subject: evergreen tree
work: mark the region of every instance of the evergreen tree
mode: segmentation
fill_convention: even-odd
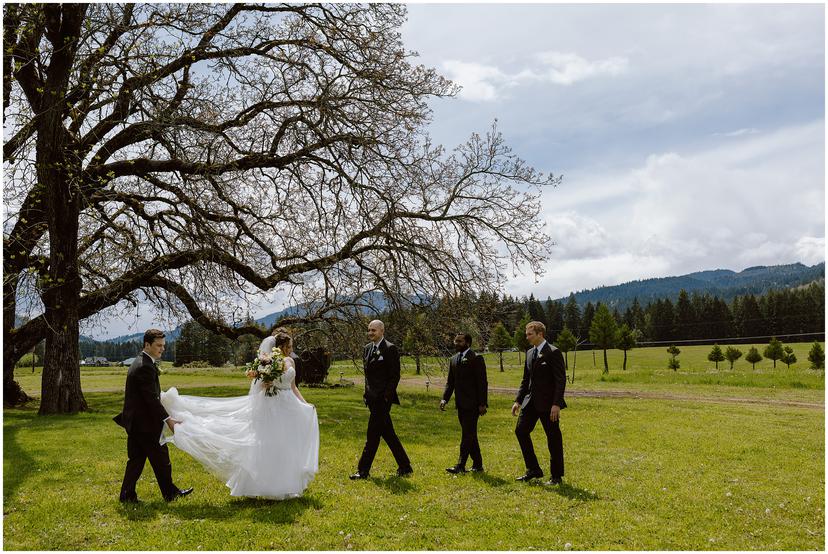
[[[808,359],[811,363],[810,368],[813,369],[824,369],[825,365],[825,355],[823,347],[819,341],[815,341],[812,345],[808,355]]]
[[[755,364],[763,359],[762,355],[759,353],[756,347],[751,347],[745,357],[746,361],[752,364],[752,369],[755,370]]]
[[[718,369],[718,363],[725,360],[725,357],[721,349],[718,344],[714,344],[714,345],[710,353],[708,354],[707,359],[715,363],[715,368]]]
[[[688,339],[696,338],[695,316],[693,308],[686,290],[681,289],[675,307],[675,326],[677,337]]]
[[[680,368],[680,363],[677,357],[680,353],[680,349],[674,345],[672,345],[666,349],[671,356],[668,362],[668,368],[675,371]]]
[[[539,321],[548,327],[548,324],[546,314],[540,302],[535,298],[533,294],[530,294],[527,304],[529,316],[531,321]]]
[[[503,359],[503,352],[509,350],[513,347],[514,341],[502,323],[503,322],[498,322],[491,331],[489,345],[490,350],[497,352],[499,353],[500,371],[504,372]]]
[[[581,336],[589,336],[596,310],[595,306],[591,302],[587,302],[583,312],[582,321]]]
[[[725,353],[725,358],[729,361],[731,371],[733,368],[734,362],[742,356],[742,351],[732,346],[727,346]]]
[[[604,374],[608,373],[607,349],[615,347],[616,336],[618,331],[616,322],[605,304],[599,303],[589,330],[590,341],[603,350]]]
[[[765,348],[763,353],[764,357],[773,360],[773,368],[776,369],[776,361],[782,358],[784,353],[782,343],[774,337],[771,340],[766,348]]]
[[[557,338],[558,334],[564,327],[564,321],[563,316],[564,309],[562,303],[551,300],[551,298],[547,298],[546,303],[546,311],[547,331],[549,335],[549,340],[554,342]]]
[[[621,349],[624,353],[624,356],[622,368],[625,372],[627,363],[627,351],[633,349],[637,345],[638,331],[634,329],[630,329],[626,322],[618,329],[616,340],[617,348]]]
[[[752,294],[742,297],[741,324],[744,333],[740,336],[749,337],[759,336],[766,334],[763,316],[756,298]]]
[[[790,365],[796,362],[797,358],[791,346],[786,345],[783,349],[783,355],[781,361],[786,364],[787,368],[790,369]]]
[[[579,331],[581,327],[581,311],[576,301],[574,293],[570,293],[564,309],[564,326],[570,329],[574,333],[581,335]]]

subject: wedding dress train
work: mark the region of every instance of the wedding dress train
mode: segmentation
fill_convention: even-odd
[[[267,396],[261,382],[252,382],[248,396],[225,398],[214,398],[180,395],[175,387],[161,393],[161,401],[170,416],[179,421],[172,436],[161,440],[171,443],[194,458],[229,487],[231,495],[283,499],[301,496],[318,471],[319,428],[316,410],[312,405],[302,402],[290,389],[296,373],[292,363],[288,361],[286,370],[276,383],[279,393],[274,396]]]

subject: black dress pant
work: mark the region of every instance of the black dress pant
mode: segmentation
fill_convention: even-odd
[[[167,445],[159,445],[160,431],[156,433],[149,433],[137,432],[129,433],[127,444],[128,458],[120,495],[120,500],[133,500],[137,498],[136,485],[145,465],[148,458],[153,471],[164,499],[172,499],[177,490],[172,481],[171,472],[171,464]]]
[[[473,467],[482,468],[482,457],[477,435],[477,427],[479,416],[479,408],[468,410],[458,408],[458,417],[461,427],[461,432],[460,455],[458,461],[458,465],[465,467],[467,460],[470,456],[472,460]]]
[[[392,404],[381,398],[369,400],[367,404],[370,411],[368,423],[366,442],[357,469],[362,473],[369,473],[381,439],[384,440],[390,449],[400,469],[406,469],[410,467],[410,461],[394,429],[390,414]]]
[[[550,455],[550,474],[553,479],[561,478],[564,474],[564,461],[562,441],[562,437],[559,426],[559,421],[550,422],[550,410],[540,414],[531,403],[522,409],[516,427],[515,432],[520,446],[527,470],[541,472],[540,466],[534,451],[531,434],[539,418],[541,422],[547,438],[547,444]]]

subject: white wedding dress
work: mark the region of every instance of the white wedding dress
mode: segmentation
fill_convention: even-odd
[[[193,457],[228,486],[232,496],[262,497],[280,499],[300,497],[318,471],[319,432],[317,415],[314,407],[301,401],[291,389],[296,373],[293,361],[287,358],[285,371],[277,383],[279,391],[276,396],[267,396],[260,382],[252,382],[248,396],[225,398],[216,398],[182,395],[174,387],[161,394],[161,402],[171,417],[179,421],[172,436],[163,438],[161,442],[170,442]]]

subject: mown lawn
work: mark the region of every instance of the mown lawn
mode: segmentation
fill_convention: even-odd
[[[487,473],[452,477],[443,470],[456,459],[459,430],[455,413],[436,410],[438,392],[402,391],[402,407],[394,407],[395,426],[414,463],[415,475],[404,479],[392,477],[395,466],[389,451],[382,444],[369,481],[351,482],[346,476],[353,471],[363,444],[367,414],[357,388],[305,389],[306,398],[317,405],[321,429],[320,472],[303,499],[279,502],[230,498],[225,487],[185,454],[171,447],[175,483],[196,488],[195,494],[171,504],[163,503],[148,466],[137,490],[145,505],[125,508],[116,501],[125,461],[125,433],[109,419],[121,408],[122,392],[86,394],[92,412],[71,416],[37,417],[35,407],[4,411],[4,547],[8,549],[115,550],[359,549],[382,550],[625,549],[822,550],[824,546],[824,411],[819,409],[659,400],[571,398],[562,423],[566,456],[565,485],[559,489],[513,482],[523,471],[508,395],[492,394],[490,413],[481,420],[480,437]],[[228,371],[225,378],[235,386],[195,388],[186,381],[199,375],[163,374],[162,387],[178,385],[183,393],[226,396],[245,393],[245,382]],[[542,466],[548,462],[540,427],[534,436]]]

